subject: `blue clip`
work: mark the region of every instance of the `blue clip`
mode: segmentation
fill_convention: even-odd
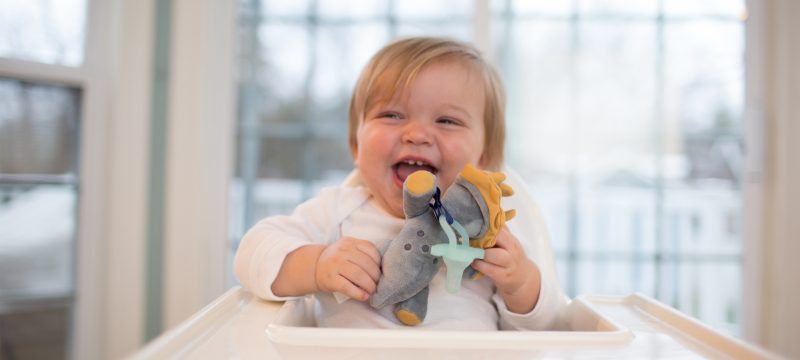
[[[438,220],[444,214],[447,224],[452,225],[454,222],[454,220],[441,201],[441,191],[437,186],[435,193],[433,197],[434,203],[429,205],[433,210],[434,214]]]

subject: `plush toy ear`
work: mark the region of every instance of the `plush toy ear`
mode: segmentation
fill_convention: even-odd
[[[460,174],[464,179],[475,186],[479,191],[483,200],[488,208],[489,216],[487,220],[489,227],[482,237],[478,239],[471,239],[470,243],[474,246],[485,248],[493,247],[496,242],[496,235],[505,224],[505,222],[516,216],[514,210],[504,211],[501,206],[501,197],[513,195],[513,189],[508,185],[502,182],[507,178],[502,172],[496,172],[482,171],[477,169],[468,163],[462,170]]]
[[[420,170],[413,173],[407,177],[404,183],[404,193],[403,195],[404,201],[403,205],[406,218],[412,218],[417,216],[428,210],[428,204],[435,193],[436,187],[435,182],[436,178],[431,172]]]

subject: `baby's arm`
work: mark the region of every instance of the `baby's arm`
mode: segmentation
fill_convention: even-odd
[[[526,314],[532,311],[538,302],[541,286],[541,275],[539,269],[535,263],[527,257],[519,241],[506,227],[498,233],[496,246],[485,250],[484,260],[475,260],[472,264],[473,268],[484,274],[492,280],[497,288],[497,292],[504,302],[509,311],[519,314]]]
[[[276,216],[261,220],[246,233],[239,246],[234,261],[234,272],[241,284],[259,297],[268,300],[285,300],[289,296],[298,296],[330,288],[339,289],[331,284],[330,278],[337,279],[334,271],[326,270],[333,259],[351,259],[340,255],[321,257],[326,250],[328,254],[348,254],[348,248],[341,245],[352,240],[338,239],[341,215],[358,206],[366,199],[367,194],[356,188],[327,188],[322,190],[318,196],[298,206],[291,216]],[[318,283],[317,275],[327,275],[334,274]],[[356,264],[361,264],[365,261],[354,260]],[[343,271],[348,270],[347,266],[342,266]],[[353,279],[356,283],[364,281]],[[369,285],[365,283],[364,287],[368,289]]]
[[[298,296],[321,291],[342,293],[353,299],[364,301],[375,291],[380,275],[380,255],[374,245],[368,241],[345,237],[329,245],[307,245],[299,248],[287,255],[275,280],[272,284],[272,292],[279,296]]]

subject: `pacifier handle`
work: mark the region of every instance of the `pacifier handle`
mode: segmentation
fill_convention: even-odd
[[[451,293],[457,293],[460,288],[460,284],[463,277],[464,270],[469,266],[474,259],[484,259],[484,249],[474,248],[469,246],[469,238],[466,231],[461,224],[454,220],[450,225],[444,216],[439,216],[438,219],[441,226],[448,238],[448,244],[438,244],[431,247],[431,254],[435,256],[442,256],[446,267],[446,289]],[[462,240],[461,244],[458,243],[453,228],[458,232]]]

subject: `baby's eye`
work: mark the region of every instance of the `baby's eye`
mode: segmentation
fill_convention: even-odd
[[[437,118],[437,123],[451,125],[459,125],[460,123],[456,120],[451,118],[443,117],[438,119]]]
[[[383,112],[378,115],[379,118],[396,119],[401,119],[401,115],[399,113],[395,112]]]

